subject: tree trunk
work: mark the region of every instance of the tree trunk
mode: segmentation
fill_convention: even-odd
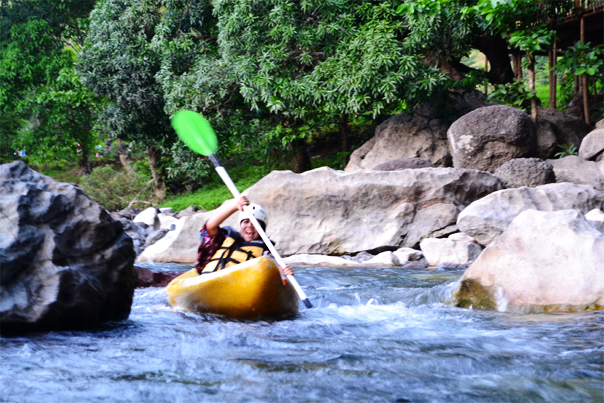
[[[344,153],[348,153],[349,149],[348,130],[348,116],[346,113],[342,113],[340,117],[339,128],[342,144],[342,152]],[[342,160],[344,168],[347,165],[349,157],[348,155],[344,154]]]
[[[161,151],[153,146],[147,146],[148,157],[150,168],[155,186],[155,194],[159,199],[163,199],[165,195],[165,183],[160,176],[158,169],[158,163],[161,157]]]
[[[514,72],[511,65],[508,52],[508,45],[505,39],[497,35],[492,36],[483,36],[479,37],[475,44],[476,48],[482,52],[487,58],[491,66],[490,71],[486,75],[490,83],[495,84],[504,84],[511,83],[514,78]]]
[[[132,172],[132,167],[130,166],[127,152],[127,148],[121,139],[117,139],[116,142],[118,150],[119,156],[120,161],[124,169],[128,172]]]
[[[291,144],[295,152],[294,163],[294,173],[301,173],[309,170],[312,168],[309,154],[306,148],[306,145],[304,139],[298,139],[291,142]]]
[[[82,143],[81,156],[79,160],[79,167],[81,174],[85,175],[89,175],[91,172],[91,170],[89,158],[89,152],[87,148]]]
[[[536,122],[538,117],[537,100],[535,92],[535,56],[531,53],[527,53],[527,62],[528,60],[527,68],[529,76],[529,89],[531,93],[531,116],[534,122]]]
[[[516,51],[516,52],[512,53],[512,54],[514,73],[515,76],[518,81],[522,81],[523,79],[522,62],[522,57],[521,53]]]
[[[589,103],[588,99],[589,95],[588,76],[589,75],[585,74],[583,76],[583,100],[584,118],[586,123],[590,125]]]

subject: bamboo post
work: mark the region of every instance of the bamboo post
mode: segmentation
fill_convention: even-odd
[[[584,72],[583,77],[583,105],[585,122],[590,125],[589,107],[589,103],[588,99],[589,95],[588,74]],[[580,31],[581,41],[584,45],[586,43],[585,38],[585,26],[584,17],[581,17],[580,24]]]
[[[488,59],[485,54],[485,66],[484,71],[485,71],[484,90],[484,94],[487,95],[488,95],[488,81],[486,77],[486,74],[488,71],[489,64]]]
[[[556,65],[557,57],[556,52],[556,41],[553,46],[548,52],[549,66],[549,108],[556,109],[556,105],[557,77],[554,68]]]

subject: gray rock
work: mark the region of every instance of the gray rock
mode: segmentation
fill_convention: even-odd
[[[472,242],[462,241],[456,241],[452,239],[425,238],[420,243],[420,247],[427,261],[430,266],[438,266],[445,263],[449,264],[460,265],[466,264],[475,260],[483,249],[478,245]]]
[[[171,207],[166,207],[162,208],[159,208],[160,213],[163,214],[169,215],[174,213],[173,208]]]
[[[350,171],[361,169],[371,169],[377,165],[397,159],[406,158],[420,158],[429,160],[434,166],[441,167],[451,166],[451,159],[448,148],[446,132],[448,126],[439,124],[437,120],[422,118],[414,119],[407,117],[401,113],[394,116],[384,122],[376,129],[375,136],[362,146],[351,154],[350,160],[345,170]]]
[[[356,262],[361,263],[369,260],[373,258],[375,256],[365,251],[363,251],[353,256],[353,260]]]
[[[588,185],[578,185],[570,183],[547,184],[533,188],[525,187],[501,190],[472,203],[459,214],[457,225],[460,229],[476,239],[481,245],[488,245],[505,230],[515,217],[525,210],[554,211],[569,209],[575,209],[586,213],[595,208],[603,209],[604,205],[604,192],[599,191]]]
[[[579,151],[579,157],[585,160],[591,160],[596,161],[600,157],[604,151],[604,129],[599,129],[589,132],[583,139],[580,146]]]
[[[159,210],[153,207],[151,207],[144,210],[135,217],[132,221],[135,223],[143,223],[150,227],[153,227],[154,230],[158,230],[160,227],[160,221],[158,216]]]
[[[410,169],[425,168],[434,167],[432,163],[428,159],[420,158],[403,158],[386,162],[378,165],[373,168],[373,170],[384,171],[389,171],[406,169]]]
[[[458,168],[475,169],[483,171],[494,172],[497,168],[513,158],[530,157],[536,150],[536,140],[535,127],[530,117],[525,113],[517,109],[501,105],[496,105],[478,109],[463,116],[452,124],[447,133],[452,154],[454,167]]]
[[[552,165],[557,183],[565,182],[569,182],[577,184],[588,184],[599,190],[604,190],[604,176],[600,170],[597,162],[591,161],[587,161],[577,156],[572,155],[559,159],[546,160]]]
[[[147,245],[151,245],[155,243],[159,240],[164,237],[169,230],[165,229],[159,229],[161,230],[154,231],[148,235],[145,239],[145,244]]]
[[[126,319],[129,314],[137,278],[133,265],[135,257],[131,239],[125,234],[120,223],[112,219],[105,209],[95,203],[76,185],[59,182],[29,169],[25,163],[18,161],[0,166],[0,264],[1,268],[0,309],[1,329],[3,333],[45,330],[93,328],[105,321]]]
[[[122,217],[118,221],[122,223],[123,229],[126,234],[132,239],[135,253],[136,253],[137,257],[144,249],[145,240],[147,236],[147,232],[144,226],[138,223],[134,223]]]
[[[604,232],[604,213],[602,210],[598,209],[594,209],[585,214],[585,218],[598,230],[601,232]]]
[[[185,209],[177,213],[174,217],[178,219],[182,218],[183,217],[191,216],[201,212],[205,212],[205,210],[200,211],[198,207],[194,205],[190,205]]]
[[[423,257],[423,253],[421,251],[411,248],[403,247],[405,248],[400,248],[393,252],[401,263],[412,261],[418,261]]]
[[[555,183],[556,179],[552,165],[537,158],[520,158],[510,160],[502,165],[495,171],[495,175],[500,178],[507,188],[512,188],[524,186],[534,187],[550,183]]]
[[[120,218],[125,218],[129,220],[133,220],[140,212],[140,211],[131,207],[128,207],[118,212],[115,212],[111,213],[112,218],[116,220]]]
[[[328,168],[320,168],[297,175],[288,171],[274,171],[245,192],[250,201],[263,205],[271,219],[266,233],[275,241],[280,253],[284,256],[300,254],[349,255],[368,250],[394,250],[400,247],[417,245],[423,237],[447,235],[457,231],[456,220],[460,210],[473,201],[503,187],[495,176],[485,172],[444,168],[430,168],[385,172],[364,170],[353,172],[334,171]],[[189,217],[188,221],[178,220],[176,228],[155,244],[150,246],[139,256],[140,260],[183,262],[195,262],[199,229],[214,212]],[[236,214],[230,217],[234,224],[227,222],[223,225],[237,225]]]
[[[426,259],[421,258],[423,259],[421,259],[417,261],[405,262],[401,265],[403,269],[415,270],[419,270],[428,269],[429,267]]]
[[[603,272],[604,252],[604,235],[589,224],[582,213],[576,210],[564,210],[550,212],[527,210],[516,216],[505,231],[484,250],[462,277],[454,294],[456,305],[466,307],[470,306],[496,309],[503,312],[535,313],[598,310],[604,306],[604,277]]]
[[[546,120],[538,120],[536,124],[537,145],[535,156],[541,159],[553,158],[558,150],[557,149],[558,142],[555,128],[553,124]]]
[[[385,251],[380,253],[372,258],[364,262],[364,264],[383,267],[397,266],[401,265],[397,257],[393,252],[389,251]]]
[[[556,143],[569,145],[573,144],[577,146],[581,144],[583,138],[593,129],[582,119],[559,110],[539,107],[538,110],[538,122],[546,121],[550,123],[556,136]],[[552,154],[544,157],[545,158],[553,158]]]

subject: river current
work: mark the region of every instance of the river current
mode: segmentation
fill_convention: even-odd
[[[0,402],[429,402],[604,402],[604,313],[520,315],[456,308],[450,304],[451,284],[461,276],[461,272],[435,272],[386,269],[298,268],[295,275],[316,308],[308,310],[302,307],[298,316],[277,321],[234,321],[175,309],[168,304],[164,288],[137,289],[128,321],[109,324],[95,331],[57,332],[0,339]],[[155,270],[186,270],[186,266],[158,265],[149,267]]]

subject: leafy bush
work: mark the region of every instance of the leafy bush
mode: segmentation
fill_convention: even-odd
[[[94,201],[103,206],[110,211],[118,211],[128,206],[130,202],[136,198],[136,201],[132,203],[132,207],[137,208],[149,207],[152,203],[150,200],[152,197],[152,187],[150,181],[150,177],[135,172],[129,173],[114,170],[110,165],[95,168],[90,175],[83,177],[80,185]]]

